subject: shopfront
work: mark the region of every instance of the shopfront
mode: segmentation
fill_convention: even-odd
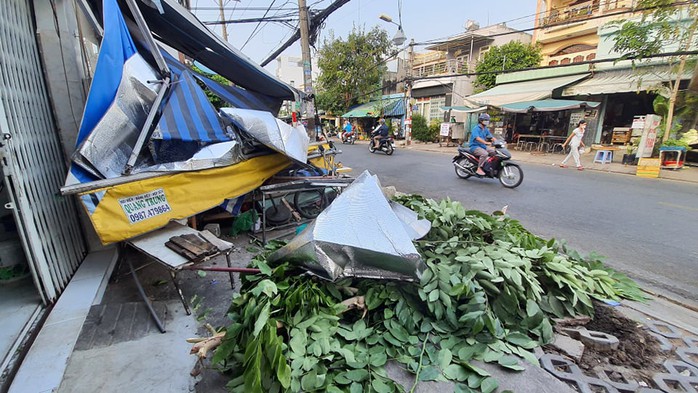
[[[549,99],[541,100],[520,102],[502,105],[500,108],[503,113],[502,122],[504,126],[502,135],[509,142],[516,143],[517,149],[546,152],[554,152],[562,149],[562,145],[571,131],[576,127],[580,120],[585,119],[588,125],[593,127],[598,123],[600,102],[569,100],[561,100]],[[593,136],[586,135],[584,142],[590,144]]]

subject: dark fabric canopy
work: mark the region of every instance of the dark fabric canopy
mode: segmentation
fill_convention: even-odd
[[[155,38],[203,64],[220,75],[249,91],[255,92],[281,100],[296,100],[300,92],[276,78],[236,49],[224,42],[217,36],[205,27],[196,17],[174,0],[160,0],[163,10],[162,15],[151,1],[136,0],[138,6]],[[89,0],[94,10],[96,15],[102,15],[102,0]],[[130,16],[126,2],[121,0],[120,5],[125,15]]]

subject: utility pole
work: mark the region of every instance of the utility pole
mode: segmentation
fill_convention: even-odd
[[[221,22],[223,22],[221,26],[222,26],[222,36],[225,42],[228,43],[228,38],[227,25],[225,22],[226,18],[225,17],[225,12],[224,7],[223,0],[219,0],[219,11]]]
[[[411,145],[412,121],[412,88],[413,82],[412,75],[413,77],[414,55],[414,39],[411,39],[410,42],[408,52],[407,86],[406,95],[406,114],[407,120],[405,123],[405,139],[406,145]]]
[[[305,101],[305,110],[308,127],[307,130],[309,136],[312,140],[316,138],[317,134],[315,126],[315,118],[314,93],[312,83],[312,71],[309,38],[310,34],[309,29],[309,24],[308,11],[305,0],[298,0],[300,23],[300,29],[301,45],[303,68],[304,90],[307,96],[307,101]]]

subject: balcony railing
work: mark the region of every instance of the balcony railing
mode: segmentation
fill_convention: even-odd
[[[471,73],[475,72],[476,62],[461,61],[456,59],[452,59],[441,62],[427,65],[414,65],[414,74],[417,76],[426,76],[450,74]]]
[[[573,6],[558,8],[554,8],[550,11],[545,16],[540,19],[540,25],[543,27],[548,27],[564,23],[567,23],[585,19],[592,15],[599,14],[604,14],[616,12],[625,9],[634,9],[638,0],[590,0],[585,2],[575,2]]]

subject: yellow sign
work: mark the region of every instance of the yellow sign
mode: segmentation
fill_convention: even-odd
[[[637,167],[636,175],[640,177],[653,178],[658,178],[660,171],[660,160],[657,158],[640,158]]]
[[[121,184],[82,194],[80,200],[85,208],[102,243],[106,244],[126,240],[147,232],[163,227],[171,220],[186,218],[219,205],[225,200],[241,196],[259,187],[266,180],[286,167],[292,162],[282,153],[255,157],[234,165],[197,171],[182,172]]]

